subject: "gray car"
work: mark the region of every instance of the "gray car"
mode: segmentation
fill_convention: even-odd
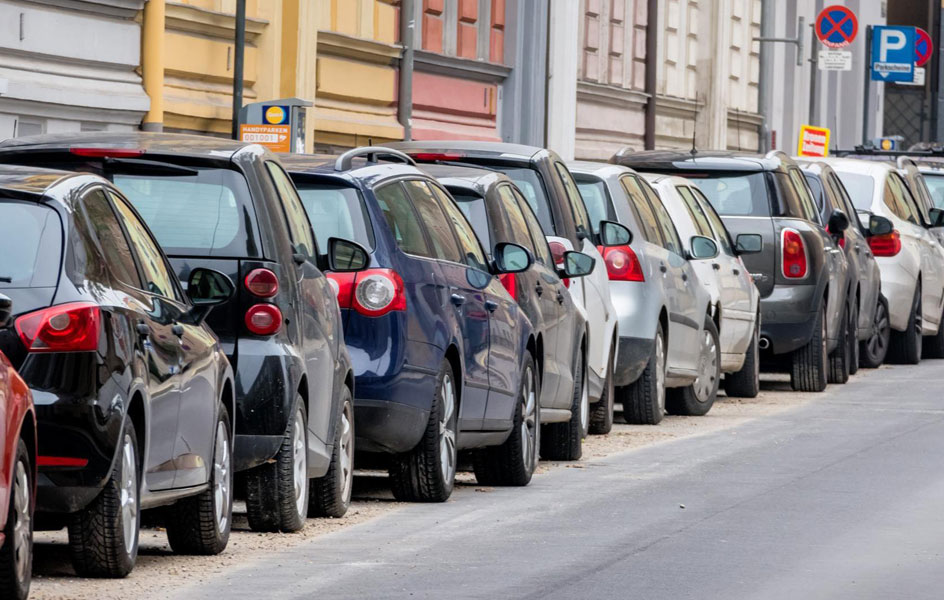
[[[842,213],[834,213],[827,224],[822,221],[805,178],[796,163],[780,151],[759,156],[719,151],[693,154],[674,151],[634,152],[627,148],[617,153],[610,161],[639,170],[679,175],[692,179],[719,213],[728,231],[736,237],[736,246],[743,251],[750,242],[743,234],[760,234],[763,240],[761,252],[743,257],[761,295],[761,370],[790,372],[792,388],[799,391],[822,391],[826,388],[830,353],[848,351],[839,345],[841,332],[845,331],[849,279],[845,257],[836,242],[824,228],[828,224],[833,232],[845,231],[850,220]]]

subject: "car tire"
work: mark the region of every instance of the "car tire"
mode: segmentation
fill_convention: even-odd
[[[744,363],[739,371],[725,375],[723,384],[726,395],[730,397],[755,398],[759,393],[759,364],[759,344],[760,332],[758,315],[752,338],[745,356]]]
[[[604,435],[609,433],[612,429],[614,417],[615,391],[614,378],[615,348],[615,344],[611,344],[607,367],[607,372],[601,399],[596,403],[590,407],[589,426],[588,430],[589,434],[598,435]]]
[[[847,308],[844,315],[844,321],[843,326],[839,328],[838,340],[836,347],[829,356],[828,383],[837,384],[844,384],[849,380],[850,374],[849,364],[851,359],[849,352],[848,335],[850,310]]]
[[[829,358],[826,349],[827,340],[826,333],[826,306],[824,300],[820,305],[815,317],[813,334],[809,342],[804,346],[794,351],[792,358],[791,379],[791,385],[794,391],[815,392],[820,392],[826,389]],[[816,322],[820,323],[817,328]]]
[[[0,549],[0,598],[15,600],[26,600],[29,594],[31,580],[33,528],[32,524],[33,494],[33,471],[31,467],[30,455],[25,443],[21,438],[17,445],[12,479],[10,486],[10,500],[7,516],[6,526],[3,532],[5,541]]]
[[[232,442],[230,420],[226,407],[220,404],[215,431],[211,470],[208,489],[195,496],[180,500],[167,508],[165,523],[168,540],[172,550],[177,554],[192,555],[215,555],[221,553],[227,546],[232,524],[233,488]]]
[[[927,336],[923,338],[923,345],[922,356],[925,358],[939,359],[944,358],[944,314],[943,312],[937,333],[931,336]]]
[[[584,411],[588,412],[586,418],[589,422],[589,394],[587,376],[586,358],[583,344],[581,344],[577,353],[577,364],[574,371],[574,386],[572,396],[571,417],[567,422],[549,423],[541,426],[542,430],[540,437],[540,451],[541,457],[547,460],[572,461],[581,459],[582,453],[582,442],[585,435],[584,428]]]
[[[720,368],[721,358],[719,334],[715,322],[709,317],[705,318],[699,362],[699,376],[693,384],[682,388],[674,388],[666,390],[665,403],[668,414],[690,416],[701,416],[708,413],[716,400],[721,373]]]
[[[478,483],[482,485],[499,486],[526,486],[530,482],[537,465],[540,440],[540,390],[533,359],[529,352],[525,357],[518,397],[516,403],[512,430],[508,439],[501,445],[476,451],[473,456],[473,468]]]
[[[858,296],[853,301],[851,309],[851,313],[847,335],[847,344],[849,348],[849,359],[848,363],[850,375],[855,375],[859,369],[860,357],[860,347],[858,339],[859,305]]]
[[[138,551],[140,524],[140,478],[138,442],[130,418],[126,418],[119,439],[118,457],[114,470],[99,495],[84,509],[73,515],[68,526],[68,538],[72,564],[77,575],[84,577],[119,578],[127,576],[134,567]]]
[[[871,325],[869,338],[860,343],[860,366],[866,368],[877,368],[884,363],[889,347],[891,329],[890,328],[888,305],[887,300],[881,296],[876,304]]]
[[[311,480],[308,513],[308,517],[320,517],[339,518],[345,515],[350,506],[352,496],[355,440],[353,400],[351,390],[345,385],[341,393],[340,410],[329,468],[326,474],[322,477]]]
[[[906,328],[903,332],[892,331],[887,359],[890,363],[914,365],[920,362],[922,355],[922,337],[921,330],[922,324],[921,287],[919,282],[913,301],[911,313]]]
[[[653,343],[653,351],[640,377],[631,385],[620,389],[624,416],[628,424],[645,424],[654,425],[660,423],[664,415],[666,392],[665,384],[666,356],[665,340],[661,324],[658,323]]]
[[[258,532],[296,532],[304,527],[308,506],[309,484],[307,472],[307,411],[300,393],[295,400],[296,406],[288,425],[278,452],[271,461],[247,471],[245,477],[247,517],[250,528]]]
[[[415,502],[446,502],[454,489],[457,458],[457,444],[458,398],[452,365],[445,359],[440,368],[429,417],[423,437],[413,450],[395,457],[389,471],[393,494],[397,500]]]

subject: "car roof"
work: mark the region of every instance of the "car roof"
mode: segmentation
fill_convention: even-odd
[[[825,157],[810,158],[807,162],[818,162],[828,165],[838,172],[847,172],[867,175],[878,178],[884,177],[888,171],[898,171],[894,164],[883,161],[864,160],[849,158]]]
[[[0,190],[9,196],[20,197],[31,196],[37,199],[44,195],[49,190],[63,180],[75,177],[80,174],[63,171],[26,166],[0,165]]]
[[[603,162],[587,161],[583,160],[581,161],[569,161],[565,164],[574,176],[581,175],[593,175],[602,178],[613,177],[628,173],[636,175],[636,171],[626,166]]]
[[[540,147],[500,142],[478,141],[432,140],[426,141],[399,142],[387,144],[389,147],[408,152],[412,150],[418,151],[431,149],[464,151],[477,154],[493,154],[509,159],[530,160],[537,154],[545,149]]]
[[[41,151],[47,149],[66,149],[79,148],[143,150],[145,154],[194,156],[212,158],[231,158],[237,151],[255,145],[218,137],[171,133],[139,132],[81,132],[54,134],[47,134],[8,139],[0,142],[0,152],[19,151]]]
[[[771,153],[766,156],[723,150],[696,151],[664,150],[634,151],[628,147],[619,151],[611,158],[611,162],[641,170],[718,170],[755,172],[780,170],[788,156],[778,153]]]
[[[334,168],[339,157],[323,154],[295,154],[279,154],[281,162],[289,173],[304,175],[314,175],[328,177],[345,181],[351,184],[361,183],[372,186],[382,180],[397,176],[411,175],[430,177],[425,171],[414,166],[394,161],[369,162],[364,158],[354,158],[351,169],[344,171],[339,171]]]
[[[500,172],[487,169],[446,164],[427,164],[421,166],[421,169],[440,182],[445,187],[458,187],[472,191],[484,197],[490,188],[502,182],[512,182],[507,176]]]
[[[693,186],[694,184],[691,180],[682,176],[657,173],[642,173],[641,176],[654,187],[662,184],[666,184],[674,186],[682,185],[687,186]]]

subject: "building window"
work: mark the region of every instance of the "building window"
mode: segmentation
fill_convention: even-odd
[[[16,122],[15,137],[23,137],[43,134],[45,129],[45,121],[20,118]]]
[[[105,125],[101,123],[87,122],[82,122],[80,125],[80,132],[101,132],[106,130]]]

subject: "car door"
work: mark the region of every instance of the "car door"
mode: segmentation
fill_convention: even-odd
[[[326,277],[316,266],[318,251],[312,228],[302,203],[290,178],[277,163],[268,160],[266,167],[277,190],[282,211],[292,243],[298,291],[292,301],[298,324],[298,343],[303,350],[309,393],[308,411],[309,431],[323,444],[330,444],[336,412],[334,403],[337,386],[335,379],[337,344],[335,337],[337,312],[335,295]]]
[[[892,193],[896,194],[900,191],[900,200],[905,208],[905,218],[911,226],[910,229],[920,245],[921,251],[922,295],[922,307],[923,317],[928,322],[936,325],[940,323],[941,317],[941,308],[944,292],[942,288],[944,263],[941,251],[941,247],[933,233],[924,226],[917,202],[907,186],[900,178],[897,173],[891,173],[889,181],[896,180],[897,185],[892,183]]]
[[[180,343],[173,330],[175,316],[160,292],[166,283],[161,281],[159,272],[154,267],[153,254],[144,253],[135,247],[139,230],[133,229],[120,212],[115,210],[102,188],[95,188],[84,195],[81,202],[91,230],[95,231],[103,253],[116,280],[116,295],[115,310],[127,311],[133,318],[135,330],[130,333],[138,338],[147,370],[145,374],[149,417],[146,444],[141,453],[146,458],[145,475],[147,490],[171,489],[174,485],[176,466],[175,457],[180,401]],[[157,257],[163,262],[163,256],[158,252]]]
[[[489,312],[486,308],[484,286],[474,275],[470,277],[470,269],[466,264],[452,228],[444,211],[444,205],[437,198],[430,183],[424,180],[411,179],[404,182],[404,186],[411,199],[426,233],[433,256],[438,262],[439,271],[445,290],[445,311],[453,313],[458,327],[462,349],[463,371],[462,401],[460,406],[459,423],[460,430],[482,430],[489,393]]]

